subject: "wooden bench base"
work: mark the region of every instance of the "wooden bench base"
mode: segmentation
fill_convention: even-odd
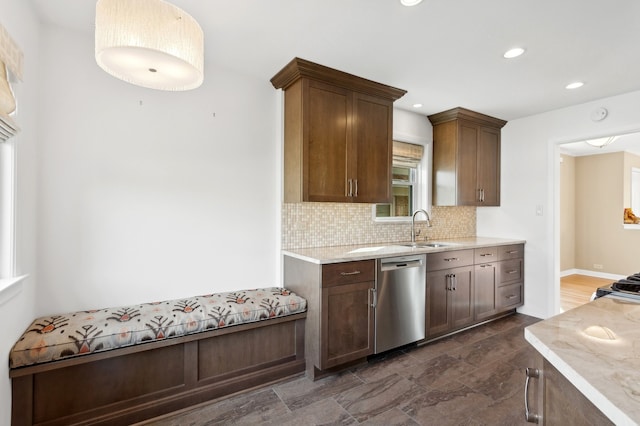
[[[128,424],[144,420],[287,377],[304,371],[304,325],[306,314],[302,313],[175,338],[11,370],[12,386],[12,425],[87,425]]]

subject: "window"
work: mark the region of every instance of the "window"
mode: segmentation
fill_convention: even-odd
[[[24,277],[17,277],[15,224],[16,212],[16,152],[17,134],[19,129],[15,121],[17,117],[17,95],[14,90],[16,85],[14,84],[22,78],[23,53],[0,24],[0,305],[19,291],[19,286],[14,286]]]
[[[389,204],[376,204],[376,217],[396,217],[411,216],[414,210],[416,194],[416,187],[417,167],[394,165],[392,168],[392,202]]]
[[[374,205],[373,216],[375,221],[404,221],[411,220],[412,213],[417,209],[423,209],[428,210],[428,189],[429,181],[428,176],[430,172],[428,153],[423,145],[397,141],[393,141],[392,189],[392,198],[391,203]]]

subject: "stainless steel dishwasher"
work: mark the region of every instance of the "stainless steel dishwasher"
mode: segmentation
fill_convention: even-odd
[[[421,340],[425,338],[425,307],[426,285],[426,255],[417,255],[378,259],[375,298],[374,302],[375,310],[375,340],[374,353],[378,353]]]

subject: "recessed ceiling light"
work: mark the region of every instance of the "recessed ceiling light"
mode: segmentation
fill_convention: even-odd
[[[400,0],[401,4],[405,6],[414,6],[422,2],[422,0]]]
[[[566,88],[567,89],[576,89],[581,87],[585,84],[583,82],[577,81],[578,82],[573,82],[567,85]]]
[[[511,49],[504,53],[503,57],[509,59],[515,58],[521,55],[525,52],[524,48],[517,47]]]
[[[420,103],[415,103],[417,104],[413,104],[413,107],[416,108],[420,108],[424,105]]]

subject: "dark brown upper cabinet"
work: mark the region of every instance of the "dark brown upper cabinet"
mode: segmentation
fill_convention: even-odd
[[[298,58],[295,58],[271,79],[273,86],[284,91],[284,201],[386,203],[391,200],[391,180],[393,115],[393,102],[404,95],[406,91],[381,84]]]
[[[450,110],[428,116],[433,126],[433,204],[439,206],[500,206],[500,138],[501,128],[508,122],[463,108],[455,108]]]

